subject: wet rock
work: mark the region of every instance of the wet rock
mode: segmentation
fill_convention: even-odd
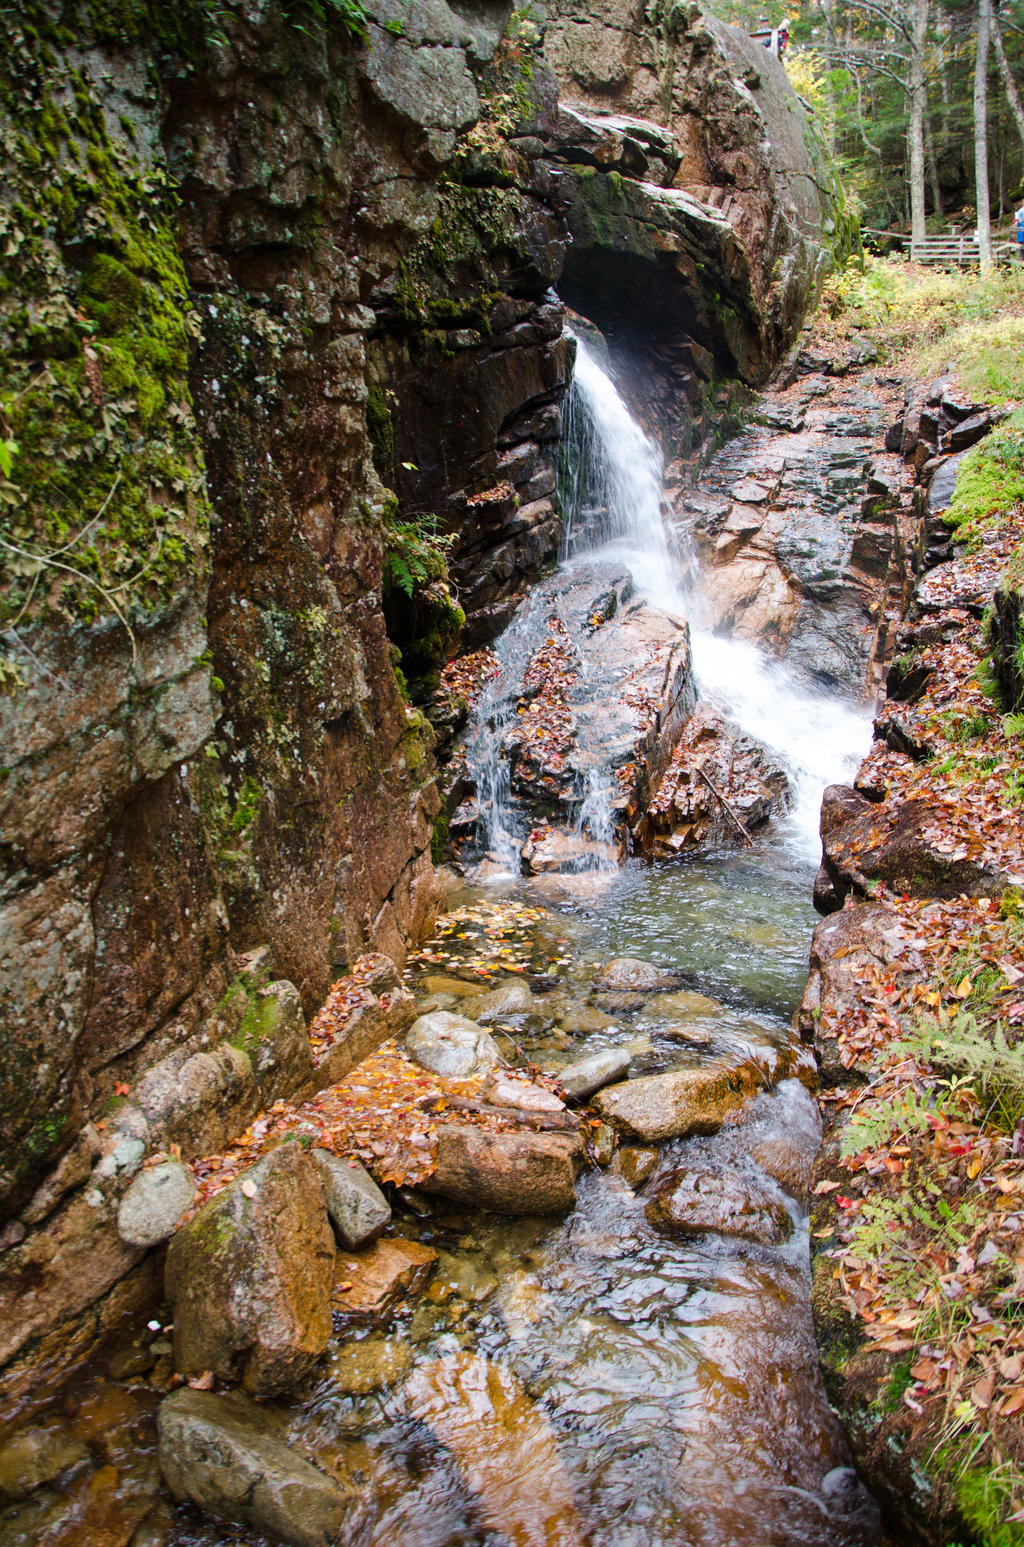
[[[806,1207],[808,1199],[811,1175],[814,1159],[815,1149],[781,1135],[761,1142],[752,1151],[753,1158],[765,1173],[775,1181],[792,1197]]]
[[[620,958],[610,962],[602,969],[596,984],[602,993],[624,993],[648,995],[678,988],[680,983],[680,975],[676,972],[657,967],[650,963],[632,958]]]
[[[340,1158],[329,1151],[317,1148],[310,1155],[320,1174],[327,1211],[341,1245],[352,1251],[369,1243],[379,1235],[391,1219],[391,1209],[383,1194],[363,1167],[356,1162]]]
[[[646,995],[641,993],[609,992],[597,992],[594,997],[595,1006],[610,1017],[637,1012],[644,1009],[647,1001]]]
[[[357,1254],[338,1254],[332,1303],[336,1312],[355,1320],[376,1321],[385,1317],[401,1295],[414,1293],[429,1282],[439,1255],[436,1251],[415,1241],[393,1237],[377,1241],[370,1249]]]
[[[670,1138],[714,1134],[759,1087],[760,1081],[752,1066],[728,1067],[710,1065],[643,1077],[605,1089],[596,1096],[593,1104],[597,1112],[621,1133],[648,1142],[659,1142]]]
[[[603,1030],[614,1024],[614,1017],[595,1007],[571,1001],[559,1015],[559,1022],[565,1032],[571,1035],[586,1035]]]
[[[650,1223],[662,1233],[686,1237],[711,1231],[741,1238],[766,1246],[781,1244],[792,1234],[793,1224],[786,1207],[768,1192],[740,1179],[713,1172],[686,1169],[671,1172],[660,1184],[645,1212]]]
[[[575,1180],[584,1163],[583,1143],[577,1134],[539,1132],[499,1133],[467,1125],[445,1125],[438,1134],[435,1171],[422,1183],[422,1190],[467,1206],[517,1215],[564,1213],[575,1205]]]
[[[619,850],[616,844],[598,842],[583,835],[552,829],[547,829],[532,835],[522,848],[521,859],[526,874],[561,873],[615,867],[619,861]]]
[[[444,994],[459,998],[480,998],[485,990],[479,983],[470,983],[456,977],[443,974],[429,974],[421,980],[423,987],[431,994]]]
[[[62,1424],[54,1423],[30,1428],[17,1433],[0,1447],[0,1494],[15,1500],[25,1499],[45,1483],[53,1480],[88,1458],[89,1453],[85,1445]]]
[[[339,1391],[351,1396],[362,1396],[380,1388],[394,1386],[405,1376],[413,1364],[414,1350],[409,1343],[400,1338],[369,1337],[357,1342],[343,1343],[332,1355],[329,1366],[330,1377]]]
[[[617,1135],[611,1127],[603,1122],[590,1130],[589,1136],[592,1158],[597,1165],[603,1168],[610,1166],[616,1150]]]
[[[178,1500],[188,1499],[215,1516],[265,1534],[289,1547],[326,1547],[337,1542],[343,1529],[354,1535],[367,1518],[367,1502],[355,1490],[347,1491],[281,1440],[277,1427],[264,1409],[237,1393],[226,1396],[184,1389],[164,1399],[158,1419],[160,1469],[171,1494]]]
[[[188,1377],[210,1371],[223,1382],[239,1382],[254,1396],[274,1396],[295,1387],[310,1371],[326,1348],[331,1331],[330,1298],[335,1252],[319,1171],[299,1144],[283,1143],[211,1201],[171,1239],[166,1266],[166,1290],[174,1310],[174,1353],[176,1370]]]
[[[473,1022],[463,1017],[446,1012],[434,1012],[417,1019],[406,1034],[405,1045],[408,1056],[421,1066],[444,1077],[461,1078],[488,1072],[501,1062],[499,1050],[490,1035]]]
[[[458,1353],[418,1366],[405,1384],[403,1393],[409,1413],[428,1425],[454,1458],[468,1488],[475,1495],[483,1524],[518,1547],[579,1547],[585,1537],[554,1437],[546,1421],[509,1370],[471,1353]]]
[[[192,1171],[180,1162],[171,1160],[143,1171],[133,1181],[122,1199],[118,1210],[117,1227],[122,1240],[132,1247],[152,1247],[171,1236],[191,1205],[196,1193],[196,1183]]]
[[[472,1008],[473,1016],[481,1025],[535,1013],[536,1007],[534,997],[527,985],[521,982],[512,982],[481,996]]]
[[[618,1149],[612,1163],[612,1170],[622,1177],[631,1188],[638,1190],[650,1179],[657,1167],[659,1160],[659,1153],[657,1149],[632,1146],[623,1146]]]
[[[605,1050],[555,1072],[560,1083],[569,1096],[578,1101],[585,1100],[603,1087],[627,1075],[631,1060],[629,1052],[623,1049],[614,1048]]]

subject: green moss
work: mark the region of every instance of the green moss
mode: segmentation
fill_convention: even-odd
[[[434,864],[440,864],[447,853],[449,842],[449,820],[447,810],[443,807],[434,822],[431,837],[431,857]]]
[[[58,612],[79,623],[115,617],[128,626],[205,580],[208,510],[199,441],[192,415],[187,372],[194,332],[176,231],[177,198],[164,167],[142,163],[130,138],[111,136],[92,83],[68,70],[37,34],[7,15],[0,83],[0,118],[24,130],[5,159],[0,224],[10,264],[0,296],[0,431],[18,445],[0,504],[0,534],[6,571],[0,621]],[[39,175],[40,147],[45,148],[45,176]]]
[[[960,1478],[957,1488],[958,1503],[967,1522],[974,1533],[977,1547],[1019,1547],[1021,1536],[1019,1524],[1011,1523],[1009,1518],[1024,1487],[1024,1474],[1009,1461],[996,1466],[969,1468]]]
[[[272,995],[256,995],[251,1001],[243,1017],[237,1033],[230,1040],[231,1045],[251,1058],[272,1037],[280,1016],[280,1006]]]
[[[383,389],[375,383],[369,389],[366,407],[367,430],[371,446],[374,466],[383,483],[390,484],[394,477],[394,430],[391,415]]]
[[[1018,409],[1012,416],[968,452],[958,470],[954,497],[944,518],[963,540],[977,539],[990,518],[1008,511],[1024,498],[1024,409]]]

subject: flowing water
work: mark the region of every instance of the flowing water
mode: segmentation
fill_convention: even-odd
[[[308,1400],[282,1412],[283,1432],[303,1454],[356,1487],[365,1505],[345,1547],[796,1547],[876,1547],[874,1508],[858,1489],[820,1380],[810,1318],[805,1179],[821,1133],[816,1105],[798,1077],[788,1077],[714,1136],[663,1144],[652,1180],[629,1186],[619,1162],[580,1177],[578,1206],[566,1220],[494,1218],[436,1205],[397,1212],[394,1233],[418,1237],[439,1251],[439,1269],[427,1292],[397,1307],[382,1326],[338,1325],[325,1374]],[[808,839],[823,783],[840,775],[859,752],[865,723],[853,709],[809,693],[751,647],[693,630],[701,689],[788,761],[798,793],[789,827],[755,847],[658,868],[634,862],[545,904],[543,885],[518,878],[518,835],[497,747],[515,704],[515,681],[549,615],[549,600],[525,608],[497,647],[503,671],[477,719],[475,762],[486,841],[511,878],[465,895],[468,922],[447,938],[447,972],[456,973],[509,901],[531,905],[519,931],[520,974],[538,994],[538,1015],[509,1022],[509,1033],[534,1061],[551,1070],[610,1045],[628,1049],[633,1077],[710,1060],[787,1059],[799,1075],[809,1064],[789,1025],[806,977],[815,846]],[[571,494],[571,548],[613,548],[654,605],[694,615],[700,588],[667,535],[662,508],[660,457],[589,350],[581,345],[572,405],[581,469]],[[110,1461],[75,1483],[84,1496],[105,1478],[113,1517],[153,1482],[153,1415],[168,1354],[164,1327],[156,1327],[57,1404],[53,1421],[78,1425],[89,1448]],[[705,1168],[768,1192],[794,1225],[788,1241],[770,1248],[711,1232],[681,1243],[657,1232],[644,1213],[652,1184],[674,1169]],[[569,1035],[567,1010],[590,1007],[600,964],[627,955],[678,969],[686,987],[645,1000]],[[264,1540],[183,1507],[165,1514],[144,1541],[154,1547],[221,1547]],[[28,1547],[60,1500],[46,1490],[0,1515],[0,1547]],[[582,790],[578,824],[597,834],[608,827],[608,790],[596,765]],[[420,1381],[444,1391],[444,1417],[428,1423],[410,1393]],[[96,1547],[121,1547],[129,1538],[112,1529]]]

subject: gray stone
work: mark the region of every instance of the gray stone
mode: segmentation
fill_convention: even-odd
[[[158,1415],[159,1463],[165,1482],[176,1500],[187,1499],[224,1520],[262,1532],[291,1547],[334,1547],[343,1528],[353,1536],[366,1519],[367,1503],[355,1490],[346,1490],[280,1440],[268,1412],[237,1393],[225,1396],[183,1388],[165,1399]]]
[[[350,1249],[356,1249],[374,1240],[391,1220],[391,1210],[383,1194],[362,1166],[354,1161],[343,1159],[324,1149],[313,1149],[312,1156],[321,1176],[327,1210],[341,1244]]]
[[[172,1160],[146,1170],[136,1177],[122,1199],[117,1216],[118,1231],[123,1241],[134,1247],[152,1247],[171,1236],[192,1203],[196,1192],[196,1183],[191,1170],[180,1162]]]
[[[602,1090],[594,1100],[595,1109],[611,1125],[628,1136],[648,1142],[660,1142],[669,1138],[713,1134],[760,1087],[754,1071],[711,1065],[640,1078]]]
[[[313,1061],[305,1019],[298,990],[289,980],[280,980],[271,983],[253,997],[242,1019],[235,1041],[250,1059],[261,1105],[269,1105],[309,1086],[313,1075]]]
[[[501,1062],[499,1050],[490,1035],[467,1018],[446,1012],[440,1011],[418,1017],[406,1035],[405,1044],[408,1055],[420,1066],[444,1077],[463,1078],[488,1072]]]
[[[555,1072],[560,1083],[569,1096],[577,1100],[585,1100],[603,1087],[623,1078],[628,1072],[631,1061],[630,1053],[624,1049],[612,1048],[600,1052]]]
[[[650,963],[633,958],[620,958],[609,962],[602,970],[598,979],[598,987],[604,993],[630,993],[645,994],[672,990],[680,986],[680,977],[678,973],[657,967]]]
[[[519,1016],[535,1013],[538,1009],[531,991],[524,982],[512,982],[481,996],[473,1007],[474,1018],[481,1023],[487,1024]]]
[[[614,1017],[595,1007],[571,1001],[561,1014],[559,1020],[563,1030],[571,1035],[585,1035],[602,1030],[614,1024]]]

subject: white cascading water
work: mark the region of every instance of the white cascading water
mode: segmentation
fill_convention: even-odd
[[[563,503],[567,509],[570,550],[594,552],[595,547],[624,561],[650,604],[690,620],[695,672],[700,692],[744,731],[774,752],[789,770],[795,796],[785,827],[793,856],[816,864],[820,851],[818,816],[824,787],[848,779],[870,744],[870,718],[863,710],[837,699],[809,691],[750,642],[717,636],[700,627],[700,592],[692,555],[674,551],[663,513],[663,460],[659,449],[635,421],[615,385],[584,340],[578,338],[576,364],[569,397],[566,441],[568,473],[563,479]]]

